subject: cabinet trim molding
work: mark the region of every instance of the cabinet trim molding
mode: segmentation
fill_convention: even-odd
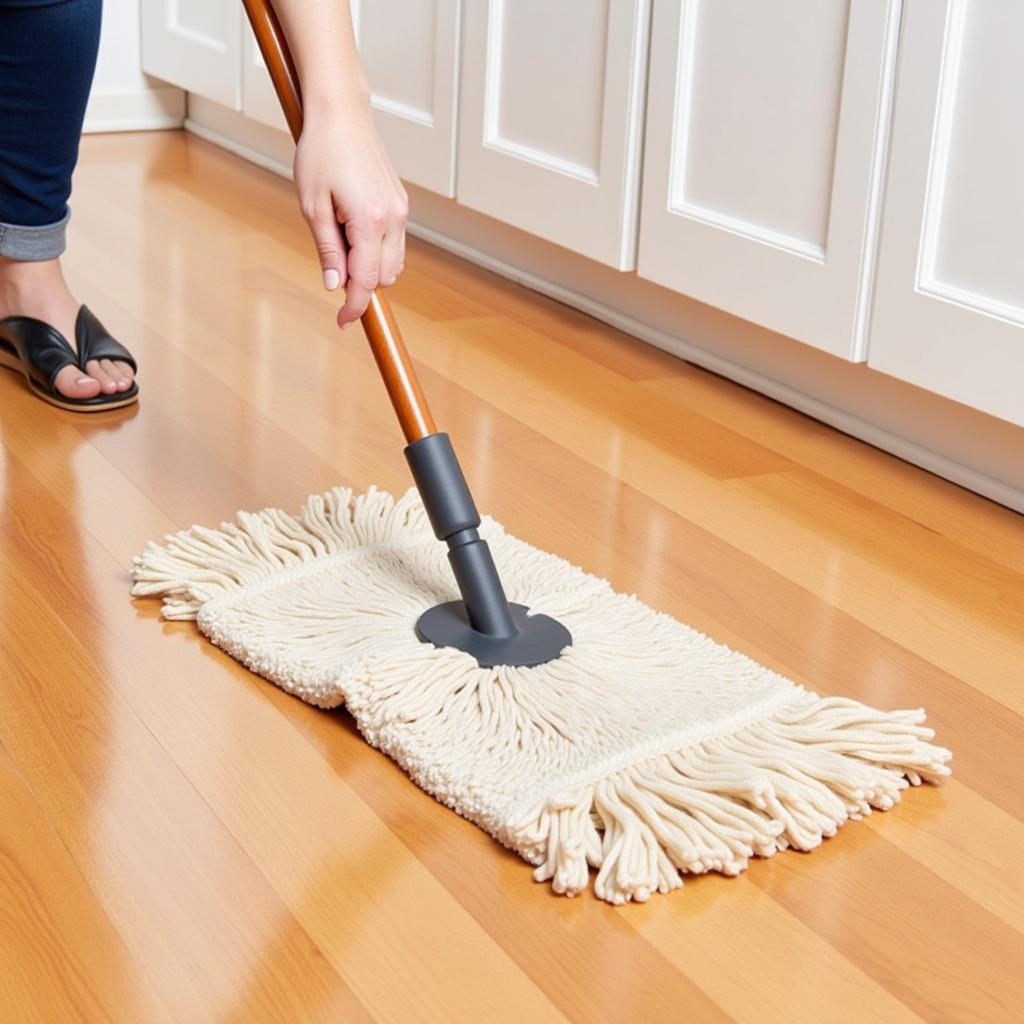
[[[945,199],[956,104],[963,54],[967,16],[967,0],[951,0],[947,12],[941,61],[931,151],[929,155],[922,223],[920,253],[916,274],[915,286],[918,291],[967,309],[1019,326],[1024,326],[1024,310],[1019,305],[1004,302],[980,292],[955,285],[941,279],[936,270],[940,238],[942,211]]]
[[[880,240],[894,109],[899,47],[903,18],[904,0],[888,0],[887,18],[883,48],[882,76],[875,118],[867,205],[861,251],[861,264],[854,313],[854,323],[851,340],[851,360],[855,362],[867,361],[872,306],[880,246]]]

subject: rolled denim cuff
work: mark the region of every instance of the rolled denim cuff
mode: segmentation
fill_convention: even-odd
[[[64,252],[66,245],[66,227],[70,217],[70,209],[60,221],[48,225],[34,226],[17,225],[0,222],[0,256],[19,261],[41,261],[55,259]]]

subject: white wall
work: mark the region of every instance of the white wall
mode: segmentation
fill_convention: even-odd
[[[85,132],[137,130],[181,126],[185,111],[185,97],[182,91],[143,74],[141,70],[141,57],[138,0],[105,0],[99,57],[84,128]]]

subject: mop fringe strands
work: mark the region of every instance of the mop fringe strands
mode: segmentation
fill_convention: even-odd
[[[593,882],[597,896],[617,904],[677,889],[686,874],[742,872],[753,856],[768,857],[788,847],[811,851],[847,821],[892,808],[909,785],[938,781],[949,773],[950,752],[934,744],[922,710],[879,711],[850,699],[819,696],[558,558],[510,535],[485,517],[479,531],[493,552],[509,599],[562,622],[572,635],[572,645],[544,665],[483,667],[466,651],[423,643],[413,628],[424,607],[458,598],[448,561],[415,490],[398,499],[375,488],[360,495],[338,488],[309,498],[296,516],[275,509],[243,514],[216,529],[195,526],[149,546],[134,564],[132,594],[162,598],[164,618],[195,621],[203,634],[237,660],[297,697],[324,709],[346,705],[367,741],[396,760],[422,788],[520,854],[557,893],[577,894]]]

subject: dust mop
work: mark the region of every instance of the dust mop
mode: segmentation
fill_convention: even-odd
[[[374,489],[362,494],[339,488],[309,498],[296,515],[273,509],[243,514],[215,529],[196,526],[149,545],[133,566],[133,595],[162,597],[164,618],[193,621],[214,644],[291,694],[325,709],[346,704],[366,740],[395,759],[422,788],[520,854],[556,892],[572,895],[586,889],[595,868],[595,892],[615,904],[679,888],[684,873],[740,873],[754,856],[766,857],[789,847],[810,851],[848,820],[893,807],[906,787],[948,776],[950,752],[933,744],[921,710],[882,712],[851,700],[818,696],[555,556],[530,546],[478,514],[447,435],[437,431],[386,299],[376,292],[362,321],[407,441],[406,454],[416,487],[398,499]],[[300,93],[283,34],[267,0],[244,1],[294,137],[301,129]]]

